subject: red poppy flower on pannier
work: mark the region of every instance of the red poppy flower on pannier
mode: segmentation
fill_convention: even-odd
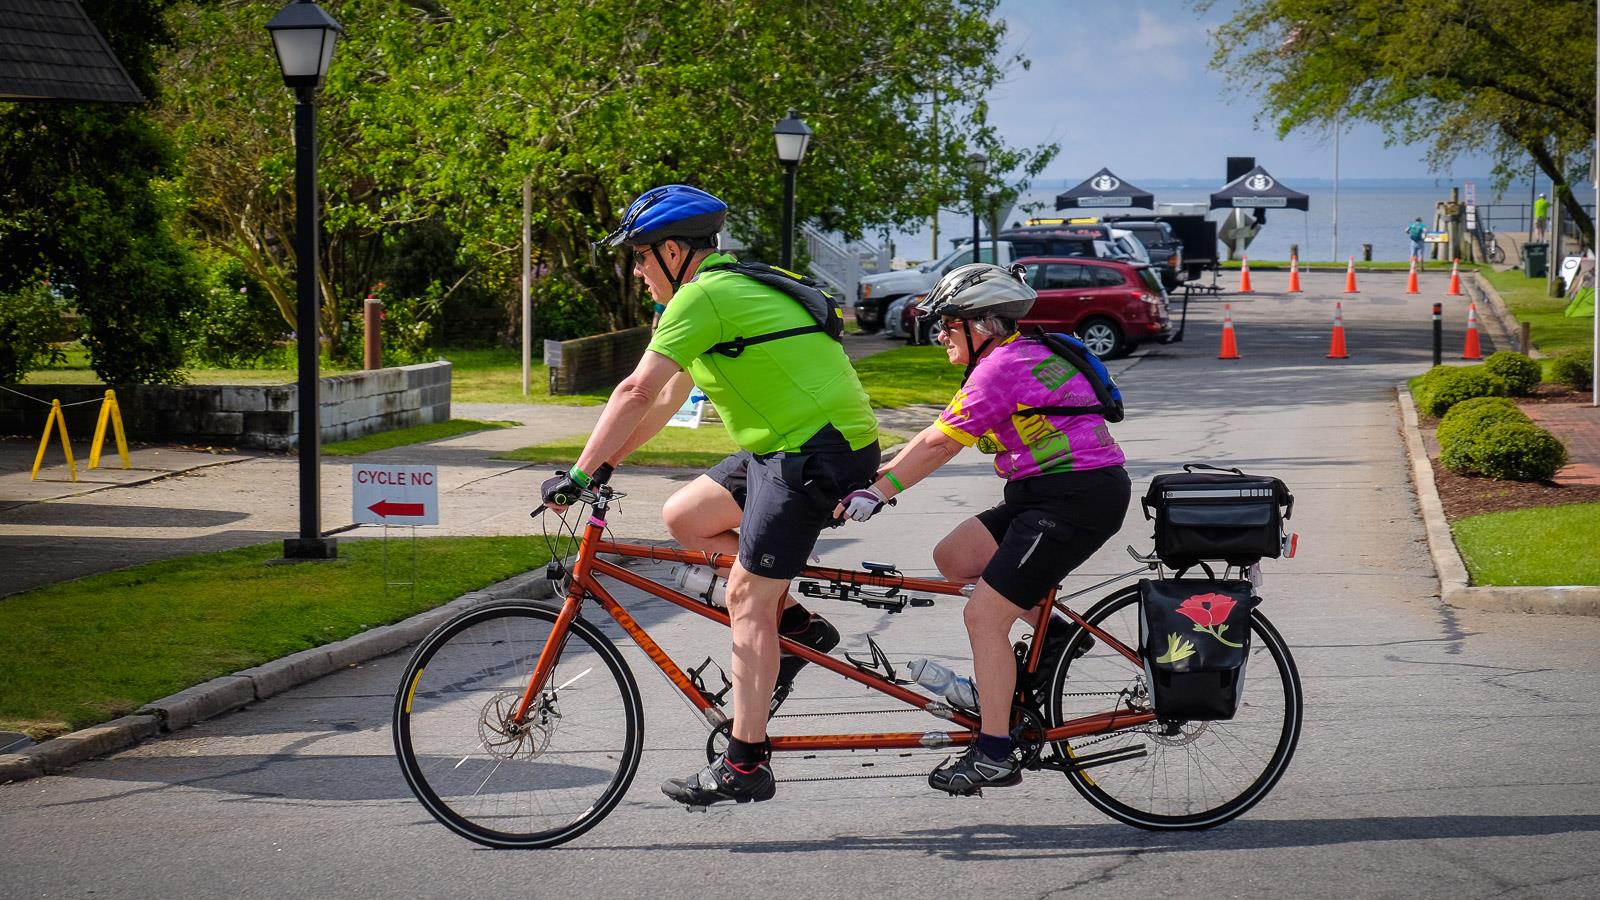
[[[1210,593],[1191,596],[1180,604],[1176,611],[1204,627],[1211,627],[1225,623],[1231,611],[1236,604],[1235,600],[1223,594]]]

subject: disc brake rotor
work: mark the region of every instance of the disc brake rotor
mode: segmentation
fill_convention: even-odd
[[[504,761],[528,761],[537,757],[548,747],[560,715],[548,699],[543,699],[529,711],[527,719],[519,724],[511,721],[521,698],[521,692],[505,691],[497,694],[486,702],[479,715],[478,730],[482,749],[494,758]]]

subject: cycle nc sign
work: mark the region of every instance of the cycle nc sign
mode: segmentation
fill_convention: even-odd
[[[438,525],[438,501],[437,472],[435,466],[373,465],[356,463],[352,467],[353,520],[360,524],[405,525]]]

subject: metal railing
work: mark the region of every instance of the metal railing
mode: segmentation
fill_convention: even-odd
[[[887,271],[889,263],[886,250],[863,241],[841,243],[811,224],[802,224],[799,229],[810,263],[810,274],[847,302],[856,296],[861,275],[866,271]]]

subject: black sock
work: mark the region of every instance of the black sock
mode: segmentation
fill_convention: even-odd
[[[1013,746],[1013,741],[1009,736],[999,737],[980,732],[974,743],[979,752],[990,759],[1001,760],[1009,757]]]
[[[800,632],[809,624],[811,615],[804,606],[797,604],[784,610],[779,621],[779,630],[786,634],[792,634]]]
[[[770,755],[770,745],[765,739],[761,742],[749,743],[730,736],[727,754],[728,760],[736,766],[742,769],[752,769],[762,763],[767,761]]]

